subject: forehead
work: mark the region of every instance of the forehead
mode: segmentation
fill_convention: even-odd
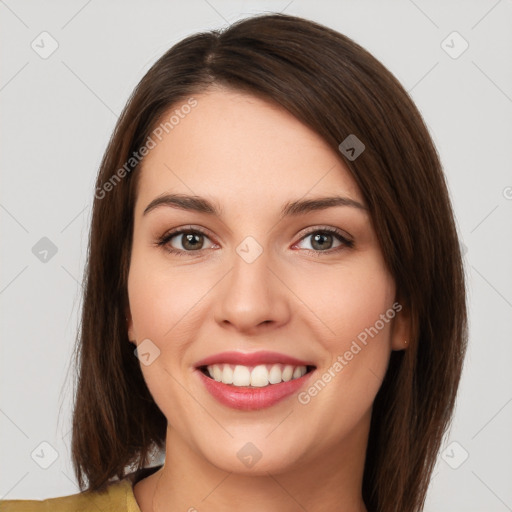
[[[222,204],[241,204],[256,211],[271,208],[273,203],[280,205],[288,200],[307,196],[341,194],[364,203],[357,185],[343,162],[341,155],[328,146],[322,138],[281,107],[251,95],[224,89],[193,95],[196,105],[192,108],[181,108],[187,104],[187,99],[173,106],[162,118],[164,123],[174,114],[173,121],[160,136],[161,140],[155,139],[156,145],[144,159],[139,179],[137,208],[141,210],[150,201],[162,193],[180,193],[198,195],[217,199]]]

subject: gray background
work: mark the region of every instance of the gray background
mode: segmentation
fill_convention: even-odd
[[[73,374],[70,361],[77,328],[82,276],[96,172],[117,117],[132,90],[151,64],[173,44],[193,32],[222,27],[254,12],[281,11],[321,22],[353,38],[380,59],[408,89],[423,115],[439,151],[445,169],[465,253],[470,319],[470,343],[455,416],[438,461],[427,502],[426,511],[512,511],[512,380],[511,376],[512,250],[512,66],[512,1],[431,1],[421,0],[308,2],[303,0],[255,1],[194,0],[187,3],[81,0],[63,2],[0,0],[1,74],[0,78],[2,181],[0,196],[1,261],[0,280],[1,333],[0,408],[0,495],[6,498],[45,498],[78,492],[70,461],[70,418]],[[470,46],[462,55],[453,58],[463,47],[463,40],[449,34],[456,30]],[[58,44],[57,50],[44,60],[40,54],[51,49],[52,37]],[[51,252],[45,236],[57,247],[56,255]],[[52,36],[39,36],[45,30]]]

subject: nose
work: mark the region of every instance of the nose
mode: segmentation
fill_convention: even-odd
[[[227,327],[248,334],[256,334],[265,329],[281,327],[290,320],[290,310],[289,297],[291,293],[274,267],[271,263],[266,251],[263,251],[256,260],[249,262],[235,252],[233,260],[233,267],[219,287],[215,312],[216,320],[223,328]]]

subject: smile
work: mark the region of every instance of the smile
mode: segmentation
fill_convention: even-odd
[[[206,376],[224,384],[239,387],[255,387],[260,388],[279,384],[300,378],[313,369],[313,366],[297,365],[298,366],[279,364],[261,364],[253,367],[242,365],[225,364],[218,364],[210,365],[200,368]]]
[[[196,364],[194,373],[198,376],[206,391],[219,403],[232,409],[247,411],[259,410],[270,407],[299,392],[307,383],[317,368],[313,364],[286,355],[269,352],[246,353],[236,352],[226,352],[203,359]]]

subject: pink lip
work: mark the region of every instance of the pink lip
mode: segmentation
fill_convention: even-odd
[[[244,386],[240,387],[225,384],[217,381],[207,376],[200,370],[196,369],[195,373],[199,374],[199,376],[209,393],[222,404],[234,409],[248,411],[262,409],[273,405],[299,391],[299,389],[307,383],[314,371],[311,371],[299,378],[265,387],[248,387]]]
[[[278,363],[287,364],[295,366],[314,366],[313,363],[297,359],[277,352],[263,351],[248,353],[233,351],[227,351],[206,358],[201,360],[195,364],[195,368],[217,364],[222,364],[222,363],[247,366],[256,366],[260,364],[269,364]]]

